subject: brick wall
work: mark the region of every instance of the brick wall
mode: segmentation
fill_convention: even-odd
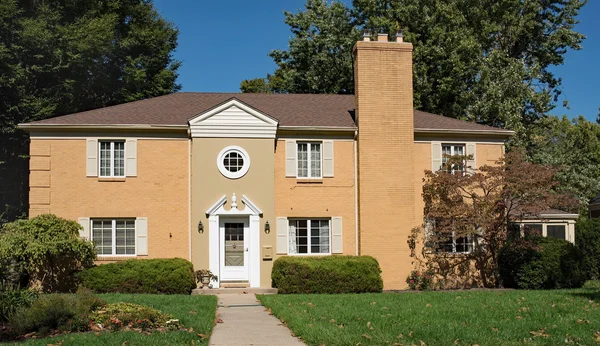
[[[180,139],[138,139],[138,176],[114,181],[100,179],[96,177],[86,177],[86,139],[31,139],[30,184],[30,217],[45,213],[52,213],[61,217],[77,221],[81,217],[100,218],[131,217],[148,217],[148,255],[143,258],[178,257],[189,259],[188,194],[188,141]]]

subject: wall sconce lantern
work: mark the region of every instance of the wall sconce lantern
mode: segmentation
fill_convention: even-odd
[[[264,228],[265,233],[268,234],[270,233],[270,225],[268,221],[266,221]]]
[[[201,235],[204,231],[204,227],[202,221],[199,221],[198,226],[198,231]]]

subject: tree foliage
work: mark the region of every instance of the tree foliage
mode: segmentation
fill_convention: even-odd
[[[20,280],[24,278],[28,284],[49,292],[71,290],[77,288],[76,274],[83,269],[92,266],[97,254],[92,244],[79,236],[80,225],[76,222],[59,218],[54,215],[41,215],[28,220],[20,220],[10,223],[4,224],[0,232],[0,268],[16,273]]]
[[[85,1],[61,0],[0,0],[0,94],[2,98],[0,105],[0,224],[23,214],[27,203],[28,188],[27,135],[17,128],[16,124],[166,94],[178,90],[176,79],[179,62],[173,59],[172,52],[176,48],[178,32],[173,25],[160,17],[149,0]]]
[[[376,32],[393,33],[402,28],[407,41],[414,45],[414,102],[417,109],[518,131],[515,142],[520,142],[529,125],[552,109],[560,93],[561,80],[551,72],[550,67],[564,63],[566,49],[580,49],[584,35],[575,31],[576,17],[586,0],[502,0],[498,1],[458,0],[354,0],[352,10],[336,0],[328,5],[325,0],[308,0],[304,11],[294,14],[286,12],[286,21],[293,33],[288,50],[277,50],[269,53],[279,67],[267,81],[278,92],[327,93],[353,93],[352,48],[358,38],[359,29],[366,28]]]
[[[498,252],[506,242],[511,223],[517,220],[539,216],[540,212],[554,208],[570,210],[577,206],[576,200],[567,195],[556,192],[557,183],[554,178],[557,170],[551,167],[527,162],[523,151],[514,150],[494,166],[486,165],[464,175],[442,170],[435,172],[427,171],[423,188],[425,226],[414,229],[408,241],[414,255],[417,266],[432,270],[450,285],[456,287],[479,285],[487,287],[502,285],[498,269]],[[447,251],[447,243],[453,239],[467,238],[473,245],[472,251],[459,255]],[[465,160],[464,156],[449,157],[448,168],[453,164],[461,165]],[[420,256],[415,252],[420,246],[422,250]]]
[[[600,126],[581,117],[571,120],[566,117],[548,117],[538,122],[532,129],[532,135],[528,155],[531,161],[542,164],[552,165],[560,169],[555,178],[560,182],[559,189],[572,194],[579,199],[583,208],[600,190]]]
[[[273,75],[269,75],[264,79],[246,80],[241,83],[241,92],[266,92],[261,88],[246,88],[249,83],[254,85],[259,84],[261,80],[266,81],[268,92],[287,93],[322,93],[349,94],[353,93],[354,87],[352,68],[353,61],[352,54],[352,47],[359,37],[360,33],[352,18],[351,11],[343,3],[336,1],[329,4],[324,0],[307,0],[305,11],[297,13],[285,12],[285,23],[290,26],[293,36],[290,40],[288,50],[275,50],[269,53],[278,67]]]

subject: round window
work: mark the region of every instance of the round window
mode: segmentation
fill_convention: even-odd
[[[240,147],[235,146],[231,146],[222,150],[219,154],[217,158],[217,165],[221,174],[228,178],[233,179],[237,179],[245,175],[249,169],[250,163],[250,159],[246,151]]]

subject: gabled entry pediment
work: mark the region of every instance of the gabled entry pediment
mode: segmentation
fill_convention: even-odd
[[[275,138],[278,122],[277,120],[234,98],[198,115],[189,121],[192,137],[233,138]]]
[[[254,215],[259,216],[264,213],[253,203],[244,195],[242,195],[242,202],[245,206],[244,210],[239,210],[237,203],[237,198],[234,192],[231,199],[231,206],[229,210],[226,210],[224,207],[227,202],[227,195],[222,197],[205,212],[208,217],[214,215],[227,215],[231,216],[240,215]]]

